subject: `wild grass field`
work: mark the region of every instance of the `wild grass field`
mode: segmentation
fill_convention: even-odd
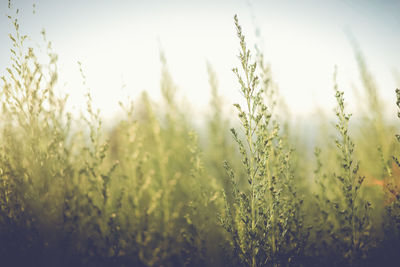
[[[400,90],[393,88],[397,103],[384,103],[361,52],[355,52],[363,85],[363,102],[357,110],[359,120],[353,120],[347,109],[346,94],[336,80],[341,68],[332,72],[332,99],[336,99],[335,124],[321,116],[321,123],[315,130],[312,148],[314,155],[308,156],[309,145],[282,110],[268,64],[264,60],[262,52],[250,50],[237,16],[231,25],[236,28],[239,51],[237,65],[232,68],[242,95],[241,105],[232,103],[236,111],[234,118],[226,115],[219,89],[217,74],[209,64],[210,112],[200,132],[183,106],[175,97],[177,88],[170,74],[165,57],[161,55],[162,73],[160,84],[162,103],[156,103],[144,92],[138,100],[120,102],[124,115],[111,130],[104,128],[100,113],[92,107],[90,90],[87,95],[87,105],[78,118],[66,110],[67,97],[54,89],[58,79],[57,55],[46,42],[47,61],[39,60],[35,49],[26,45],[27,35],[21,32],[18,20],[10,16],[14,29],[9,36],[12,42],[10,50],[11,65],[1,80],[0,103],[0,266],[13,266],[400,266],[400,196],[399,121],[394,114],[385,114],[385,105],[397,105],[400,119]],[[86,76],[81,68],[83,83]]]

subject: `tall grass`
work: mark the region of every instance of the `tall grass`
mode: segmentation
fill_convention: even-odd
[[[344,92],[340,91],[335,78],[333,84],[336,101],[336,127],[326,127],[330,122],[323,118],[324,130],[319,131],[315,143],[315,158],[307,156],[307,146],[285,114],[270,72],[261,51],[250,51],[237,17],[233,20],[239,41],[239,64],[233,69],[244,105],[234,104],[236,118],[225,114],[224,99],[219,93],[217,74],[207,65],[211,95],[210,109],[203,131],[197,131],[189,112],[176,96],[177,88],[171,76],[164,53],[159,54],[162,65],[160,87],[163,101],[156,103],[145,92],[136,100],[120,101],[123,116],[110,131],[104,127],[100,110],[94,110],[90,91],[87,87],[87,104],[80,117],[72,116],[66,109],[68,97],[57,92],[57,57],[43,33],[47,61],[39,60],[35,49],[30,47],[28,37],[20,32],[18,20],[9,16],[15,31],[9,35],[12,45],[10,52],[11,64],[2,80],[0,99],[0,262],[5,266],[319,266],[397,266],[400,228],[400,216],[398,138],[395,122],[388,120],[377,87],[361,53],[355,49],[364,89],[361,94],[366,105],[356,110],[359,120],[351,120],[346,108]],[[86,88],[84,62],[79,67]],[[400,109],[400,91],[396,90],[397,105]]]

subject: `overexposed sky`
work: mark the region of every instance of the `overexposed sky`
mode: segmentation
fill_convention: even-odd
[[[186,1],[148,0],[73,0],[67,1],[55,0],[11,1],[14,9],[19,8],[22,31],[31,36],[31,42],[40,44],[40,30],[46,29],[48,39],[52,41],[54,50],[59,55],[60,87],[70,95],[70,106],[76,109],[83,107],[85,90],[83,86],[77,61],[82,63],[96,107],[100,108],[103,116],[110,118],[119,110],[118,103],[129,95],[133,98],[145,89],[156,100],[160,98],[159,80],[160,74],[159,48],[161,44],[166,56],[170,70],[182,96],[186,96],[196,111],[206,112],[210,94],[206,68],[206,60],[211,63],[218,75],[221,94],[225,97],[227,105],[240,101],[239,88],[231,69],[238,65],[237,53],[239,47],[233,22],[233,15],[237,13],[251,49],[255,41],[255,24],[259,28],[262,39],[260,43],[267,61],[271,63],[273,76],[280,88],[280,92],[293,114],[305,116],[312,115],[317,106],[329,111],[333,108],[332,79],[334,64],[339,68],[339,83],[350,103],[357,101],[352,94],[352,86],[361,87],[353,50],[345,31],[351,32],[356,38],[376,79],[381,93],[391,110],[395,110],[394,101],[394,90],[397,85],[392,72],[400,70],[400,1],[373,1],[349,0],[325,1],[219,0]],[[8,0],[0,0],[0,39],[0,75],[9,63],[10,45],[7,35],[11,28],[6,17]]]

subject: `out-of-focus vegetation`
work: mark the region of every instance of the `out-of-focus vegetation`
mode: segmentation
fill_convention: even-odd
[[[2,79],[0,100],[0,263],[4,266],[348,266],[398,266],[400,243],[400,177],[398,121],[388,121],[377,87],[361,53],[357,50],[356,55],[364,88],[364,105],[357,109],[359,120],[354,122],[346,109],[345,96],[334,78],[332,96],[337,99],[336,126],[329,129],[330,121],[323,122],[315,140],[315,157],[308,157],[304,150],[307,146],[284,115],[277,112],[276,91],[272,85],[270,71],[260,52],[254,55],[248,49],[243,32],[236,17],[235,21],[240,47],[238,67],[233,69],[246,105],[234,104],[239,119],[237,125],[223,112],[222,99],[218,92],[217,75],[208,64],[211,95],[210,111],[201,136],[197,133],[190,116],[175,96],[176,89],[165,58],[161,53],[162,73],[160,85],[164,103],[154,103],[144,92],[139,100],[120,103],[124,116],[111,131],[105,130],[99,112],[93,109],[89,89],[87,95],[87,107],[79,118],[74,118],[65,109],[67,97],[58,94],[55,89],[57,81],[57,56],[46,39],[48,63],[39,62],[34,49],[26,45],[27,36],[20,33],[18,21],[10,16],[15,31],[9,35],[12,42],[10,53],[12,64]],[[400,111],[400,91],[396,90],[397,104]],[[85,83],[84,70],[80,69]]]

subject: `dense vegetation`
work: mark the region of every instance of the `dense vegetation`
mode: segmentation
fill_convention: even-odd
[[[13,46],[10,50],[12,63],[2,80],[0,98],[0,252],[2,266],[345,266],[398,266],[400,243],[400,173],[398,122],[388,121],[377,88],[361,53],[356,54],[364,89],[365,104],[357,109],[359,120],[353,121],[346,110],[345,96],[336,81],[336,70],[332,84],[332,97],[336,98],[336,127],[328,128],[332,121],[323,121],[315,139],[315,157],[307,157],[306,145],[281,111],[269,69],[260,51],[253,53],[249,50],[237,18],[235,22],[240,48],[238,67],[233,69],[243,96],[243,105],[235,104],[238,124],[224,114],[216,74],[208,65],[211,93],[210,113],[199,135],[186,111],[175,96],[176,87],[169,73],[165,57],[161,55],[162,68],[161,89],[164,103],[154,103],[144,92],[138,101],[121,103],[124,116],[110,132],[104,128],[99,112],[93,109],[89,89],[87,95],[87,107],[79,118],[72,117],[65,108],[67,97],[56,92],[57,74],[57,56],[47,44],[47,63],[39,61],[34,49],[26,45],[27,36],[20,33],[18,21],[10,17],[15,29],[10,35]],[[400,90],[396,90],[397,104],[400,110]]]

